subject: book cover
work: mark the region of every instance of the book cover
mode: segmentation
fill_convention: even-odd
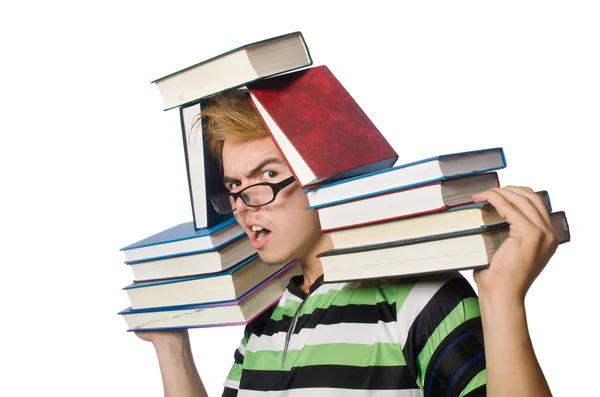
[[[501,158],[501,163],[488,168],[479,168],[460,174],[448,174],[435,179],[424,179],[413,185],[434,182],[455,177],[472,175],[472,174],[498,170],[507,167],[506,159],[503,148],[497,148],[492,148],[445,154],[426,158],[403,164],[395,165],[391,167],[379,170],[345,179],[322,184],[315,187],[303,189],[303,193],[307,194],[312,192],[321,191],[332,187],[350,183],[356,180],[368,178],[381,174],[393,172],[397,170],[410,168],[422,164],[432,162],[438,162],[445,159],[465,156],[473,154],[482,154],[492,152],[498,152]]]
[[[280,276],[297,263],[297,260],[293,260],[279,268],[267,277],[247,290],[235,299],[207,302],[199,304],[168,306],[135,309],[130,307],[127,311],[132,313],[136,313],[171,310],[179,310],[189,308],[204,308],[226,306],[235,305],[239,304],[245,300],[250,296],[270,283],[271,281]],[[168,280],[162,280],[134,283],[122,288],[125,290],[135,288],[141,288],[149,286],[173,283],[205,278],[210,278],[233,274],[244,266],[248,264],[259,256],[254,254],[254,256],[230,269],[222,273],[183,278]]]
[[[237,223],[234,218],[230,218],[209,228],[205,228],[199,229],[195,228],[193,222],[185,222],[138,241],[120,249],[122,251],[130,250],[150,246],[164,244],[185,240],[209,237],[219,231],[220,231]]]
[[[399,247],[449,239],[478,234],[490,233],[501,230],[508,229],[510,225],[507,221],[491,225],[484,225],[480,227],[460,230],[451,232],[393,241],[339,249],[334,248],[316,255],[317,258],[355,253]],[[559,240],[559,245],[570,241],[570,231],[566,215],[564,211],[555,211],[550,214],[550,216],[554,230]]]
[[[163,98],[165,111],[192,103],[198,100],[218,94],[225,91],[241,87],[251,82],[256,81],[285,72],[295,70],[312,65],[313,61],[304,36],[299,30],[239,46],[167,75],[163,76],[152,81],[159,89]],[[304,53],[301,61],[290,56],[289,50],[292,42],[297,43],[302,47]],[[265,56],[269,58],[276,58],[282,63],[275,67],[265,60]],[[192,76],[191,80],[185,77]]]
[[[260,115],[264,125],[271,133],[276,144],[300,185],[305,188],[313,184],[345,178],[389,167],[397,160],[398,156],[392,147],[348,92],[326,66],[318,66],[274,77],[250,84],[247,87],[251,95],[251,103]],[[265,119],[265,112],[293,147],[293,151],[281,146],[288,144],[274,132]],[[315,179],[309,180],[303,175],[314,174]],[[300,167],[308,167],[308,172],[301,171]]]
[[[189,193],[193,217],[196,229],[210,228],[231,218],[233,214],[220,214],[215,211],[209,200],[210,195],[227,192],[223,180],[222,172],[216,160],[210,154],[204,142],[205,120],[196,121],[203,108],[209,105],[213,99],[209,98],[180,108],[180,118]]]

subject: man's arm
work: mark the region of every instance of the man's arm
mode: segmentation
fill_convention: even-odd
[[[510,234],[494,255],[488,269],[473,272],[478,286],[482,321],[485,339],[488,396],[511,396],[544,397],[551,396],[551,392],[535,355],[528,331],[524,301],[526,293],[535,279],[541,272],[557,248],[558,243],[552,227],[547,209],[538,195],[528,188],[508,186],[504,188],[495,188],[473,196],[475,202],[489,201],[510,225]]]
[[[165,397],[207,397],[206,391],[196,368],[192,354],[188,331],[184,330],[181,331],[170,331],[142,332],[136,333],[141,339],[152,342],[155,348],[158,358]]]

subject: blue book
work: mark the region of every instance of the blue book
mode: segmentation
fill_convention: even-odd
[[[127,323],[128,331],[132,332],[209,327],[240,325],[249,323],[260,314],[277,303],[285,290],[291,277],[302,273],[298,260],[293,260],[285,265],[272,267],[277,270],[270,276],[235,299],[223,301],[167,307],[157,307],[142,309],[134,309],[130,307],[118,313]]]
[[[231,218],[210,228],[196,229],[193,222],[188,222],[177,225],[131,244],[120,249],[124,252],[126,264],[131,264],[173,257],[219,250],[221,248],[245,235],[243,228],[236,222],[234,218]]]
[[[127,293],[133,310],[154,308],[177,307],[181,306],[224,302],[237,300],[256,286],[271,278],[281,269],[282,265],[271,265],[264,262],[258,255],[255,254],[229,269],[218,273],[171,279],[140,282],[135,282],[123,288]]]
[[[303,191],[307,196],[309,203],[308,209],[316,209],[386,193],[391,191],[409,188],[455,178],[468,176],[505,168],[506,164],[505,156],[502,148],[490,148],[478,150],[441,155],[405,164],[334,182]]]

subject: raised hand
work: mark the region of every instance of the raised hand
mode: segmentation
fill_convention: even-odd
[[[510,225],[509,237],[505,240],[493,256],[489,268],[475,271],[474,278],[481,294],[492,296],[502,295],[506,298],[516,298],[522,301],[531,285],[544,268],[558,247],[558,241],[550,221],[550,216],[542,198],[527,187],[508,186],[503,188],[495,188],[473,195],[473,201],[478,202],[488,201]]]

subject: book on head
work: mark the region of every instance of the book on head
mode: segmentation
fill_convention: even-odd
[[[301,32],[292,32],[241,46],[186,68],[152,81],[158,88],[164,103],[164,110],[168,110],[229,89],[239,87],[256,80],[312,65],[312,60],[307,45]]]
[[[457,178],[406,188],[402,188],[343,202],[316,208],[320,221],[322,231],[327,232],[339,229],[355,227],[390,220],[410,217],[444,210],[449,208],[472,203],[472,195],[499,186],[498,176],[495,171],[470,176]]]
[[[251,102],[300,186],[305,188],[324,183],[364,174],[392,166],[399,156],[349,93],[326,66],[317,66],[258,81],[247,85]]]
[[[189,305],[181,307],[141,309],[136,311],[130,307],[118,313],[123,316],[130,332],[149,331],[169,329],[180,329],[240,325],[248,323],[278,302],[289,283],[289,279],[293,276],[301,274],[301,269],[298,261],[292,261],[272,277],[249,291],[238,299],[224,302],[194,305]]]
[[[330,205],[343,201],[383,192],[401,187],[407,188],[413,186],[501,169],[507,167],[503,148],[487,148],[483,149],[441,155],[399,165],[359,176],[321,185],[313,189],[305,189],[304,191],[309,201],[309,206],[313,208],[325,205]]]
[[[211,97],[204,100],[180,107],[180,116],[189,193],[195,228],[200,229],[214,226],[232,217],[232,214],[220,214],[215,211],[209,200],[210,195],[228,192],[223,182],[222,170],[215,158],[210,154],[204,140],[205,121],[197,119],[202,109],[211,103]]]
[[[341,249],[333,249],[317,255],[323,265],[324,282],[337,282],[357,280],[413,276],[450,271],[484,268],[488,266],[495,252],[509,235],[509,225],[506,222],[490,226],[406,240]],[[570,241],[570,232],[565,213],[561,210],[550,214],[552,226],[560,244]]]

